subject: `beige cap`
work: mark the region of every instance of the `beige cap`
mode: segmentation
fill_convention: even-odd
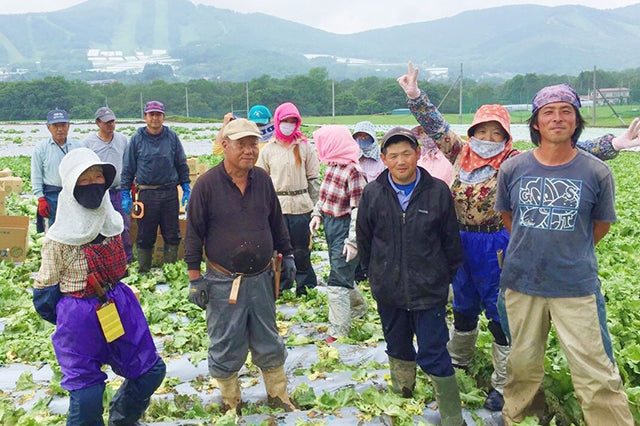
[[[223,137],[233,140],[237,140],[247,136],[261,137],[261,133],[258,127],[255,122],[243,118],[239,118],[229,122],[224,129]]]

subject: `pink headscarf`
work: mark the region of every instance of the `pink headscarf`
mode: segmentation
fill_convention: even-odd
[[[341,125],[326,125],[313,132],[313,136],[320,161],[326,164],[332,163],[341,164],[348,164],[350,163],[359,164],[360,150],[358,143],[353,138],[347,126]]]
[[[290,102],[285,102],[277,107],[274,112],[274,132],[277,140],[290,144],[291,143],[299,143],[300,141],[307,142],[307,139],[302,132],[299,131],[301,124],[301,116],[296,106]],[[293,117],[297,119],[296,127],[293,133],[288,136],[282,134],[279,127],[282,120],[291,117]]]

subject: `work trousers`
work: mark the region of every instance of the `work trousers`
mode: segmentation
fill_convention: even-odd
[[[310,257],[311,251],[309,247],[310,239],[310,231],[309,227],[310,217],[310,213],[304,214],[290,214],[284,215],[285,222],[287,226],[292,246],[294,250],[294,259],[296,267],[296,294],[299,296],[306,294],[306,289],[317,287],[317,278],[314,270],[312,266]],[[282,290],[288,289],[283,287]]]
[[[439,377],[448,377],[454,374],[451,358],[446,347],[449,337],[446,321],[446,314],[445,307],[434,307],[429,309],[412,311],[400,308],[378,301],[377,307],[380,317],[389,357],[402,360],[415,362],[427,374]],[[418,348],[417,353],[413,341],[415,335]]]
[[[179,245],[181,239],[181,235],[179,227],[179,204],[176,186],[164,189],[152,189],[141,190],[139,194],[139,199],[144,205],[144,216],[138,220],[138,231],[136,241],[139,248],[146,249],[150,249],[154,246],[156,239],[158,227],[159,225],[165,245]]]
[[[633,419],[629,409],[628,402],[617,367],[614,361],[609,333],[607,327],[604,299],[600,291],[593,295],[569,298],[548,298],[531,296],[507,289],[504,296],[511,342],[511,352],[507,360],[507,379],[504,389],[504,400],[503,417],[506,425],[522,422],[528,415],[532,415],[531,408],[544,376],[544,358],[548,336],[552,320],[555,327],[558,339],[568,362],[575,391],[581,406],[586,424],[590,426],[611,425],[633,425]]]
[[[354,288],[355,284],[355,269],[359,262],[359,256],[347,263],[343,250],[345,241],[349,234],[350,216],[335,217],[324,215],[323,218],[324,229],[328,247],[330,267],[330,273],[327,284],[329,286],[336,286],[350,288]]]
[[[509,238],[507,230],[492,233],[460,231],[463,253],[463,262],[457,271],[452,284],[453,290],[453,309],[465,317],[475,318],[476,323],[479,314],[484,310],[486,318],[500,324],[500,319],[496,306],[499,290],[500,269],[498,264],[497,251],[502,249],[505,253]],[[455,327],[460,330],[469,331],[459,327]]]
[[[283,365],[286,358],[286,349],[277,329],[275,310],[274,279],[273,271],[268,270],[256,276],[242,278],[236,304],[230,304],[229,300],[233,279],[214,270],[210,270],[205,276],[208,282],[208,290],[209,298],[206,310],[207,328],[210,341],[208,356],[209,371],[213,378],[227,378],[240,369],[246,360],[250,349],[253,363],[262,369],[272,369]]]
[[[323,220],[329,255],[330,273],[327,284],[328,288],[327,292],[329,308],[329,334],[334,337],[349,335],[351,319],[363,316],[366,312],[366,303],[355,284],[355,270],[359,262],[359,256],[347,262],[343,251],[345,242],[349,234],[350,216],[336,217],[324,215]]]

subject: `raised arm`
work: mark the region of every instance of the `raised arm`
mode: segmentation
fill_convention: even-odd
[[[577,147],[586,151],[604,161],[616,158],[620,150],[640,146],[640,117],[636,117],[631,123],[625,132],[621,136],[615,137],[611,134],[607,134],[591,140],[583,141],[578,141]]]
[[[410,110],[426,134],[432,138],[439,148],[451,163],[454,163],[462,148],[463,142],[457,134],[451,130],[449,124],[431,101],[426,93],[420,90],[417,85],[418,69],[413,67],[412,62],[408,62],[408,73],[396,79],[403,89],[408,98],[408,105]]]

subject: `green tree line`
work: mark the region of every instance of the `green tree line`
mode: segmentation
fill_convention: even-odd
[[[43,120],[50,109],[59,108],[66,109],[74,120],[91,119],[97,107],[109,105],[120,118],[135,118],[141,116],[141,104],[152,99],[163,101],[168,115],[187,116],[187,97],[190,117],[219,118],[232,109],[242,116],[246,114],[247,86],[250,104],[264,104],[273,110],[279,104],[286,101],[294,102],[305,116],[332,115],[332,83],[326,68],[314,68],[306,74],[277,79],[266,75],[244,83],[199,79],[186,82],[170,82],[160,78],[148,83],[123,84],[118,82],[91,85],[81,80],[67,80],[61,77],[47,77],[43,79],[18,82],[0,82],[0,120]],[[577,76],[524,74],[516,76],[502,83],[477,82],[472,80],[463,80],[463,113],[474,112],[480,105],[489,103],[510,104],[527,104],[540,87],[568,81],[580,94],[587,94],[592,87],[593,71],[584,71]],[[387,113],[396,108],[406,108],[405,96],[394,78],[365,77],[354,80],[334,81],[335,113],[339,115],[366,115]],[[612,72],[598,70],[596,77],[598,87],[630,87],[630,103],[640,103],[640,69]],[[443,113],[458,113],[459,100],[457,86],[451,82],[421,81],[419,86],[428,93],[433,103],[439,106]]]

